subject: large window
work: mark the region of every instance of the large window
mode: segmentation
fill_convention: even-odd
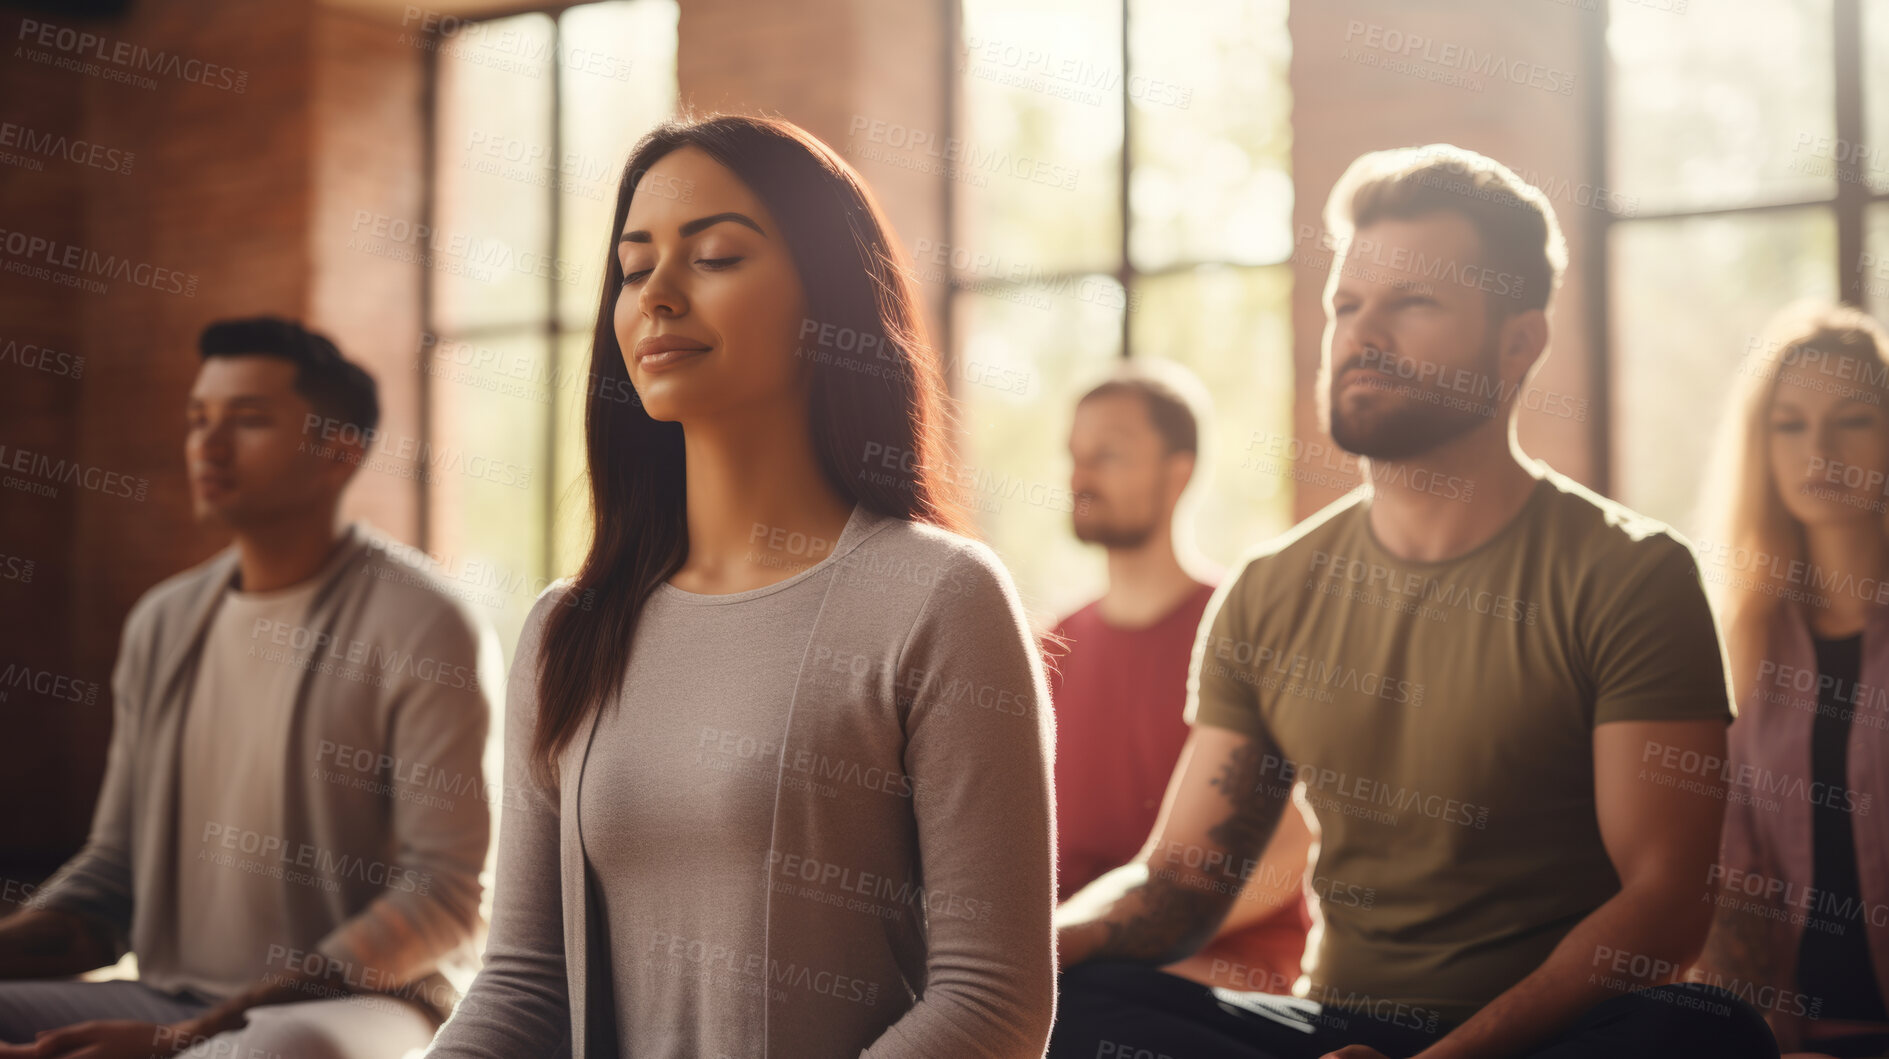
[[[1130,0],[1110,8],[1079,0],[964,0],[956,72],[959,115],[951,179],[954,221],[950,246],[919,248],[920,278],[949,285],[954,387],[965,417],[966,497],[1039,618],[1064,613],[1102,589],[1102,555],[1071,536],[1067,434],[1075,400],[1124,357],[1153,356],[1181,363],[1201,378],[1218,406],[1203,427],[1202,456],[1182,528],[1212,561],[1228,565],[1244,547],[1289,525],[1291,485],[1278,471],[1241,468],[1254,435],[1291,436],[1292,371],[1289,314],[1292,205],[1286,0],[1210,0],[1182,5]]]
[[[1608,297],[1613,355],[1612,491],[1630,506],[1696,533],[1699,474],[1733,383],[1769,315],[1798,297],[1838,298],[1882,312],[1889,307],[1889,155],[1889,73],[1879,60],[1889,52],[1889,0],[1751,0],[1684,7],[1617,0],[1609,7],[1609,134]]]
[[[510,651],[532,599],[550,579],[573,571],[587,543],[588,517],[581,438],[590,346],[605,262],[615,242],[610,227],[618,178],[633,142],[676,109],[676,1],[622,0],[452,25],[435,50],[435,118],[427,332],[421,354],[433,470],[426,489],[425,544],[469,599],[486,607]]]

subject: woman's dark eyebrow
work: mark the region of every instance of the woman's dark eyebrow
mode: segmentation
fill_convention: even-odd
[[[681,237],[687,237],[697,233],[717,223],[728,221],[742,224],[765,236],[766,234],[758,224],[747,216],[737,212],[725,212],[700,218],[683,223],[678,230]],[[651,241],[651,232],[641,229],[625,233],[619,239],[619,244],[627,242],[646,243]]]

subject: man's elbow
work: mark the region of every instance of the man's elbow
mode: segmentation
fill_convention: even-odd
[[[1690,879],[1668,878],[1628,887],[1623,891],[1643,909],[1645,920],[1654,925],[1643,937],[1644,955],[1654,960],[1683,967],[1691,965],[1703,951],[1715,917],[1716,907],[1711,886]]]

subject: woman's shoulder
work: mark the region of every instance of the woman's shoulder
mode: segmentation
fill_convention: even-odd
[[[1010,585],[1010,574],[993,548],[984,542],[925,521],[883,516],[841,560],[854,567],[896,575],[902,572],[916,576],[929,573],[955,586],[977,583],[993,587]]]
[[[1019,593],[1012,576],[995,550],[987,543],[927,522],[887,518],[839,560],[841,582],[870,596],[876,605],[900,614],[910,627],[961,627],[966,623],[1008,626],[1022,610]]]

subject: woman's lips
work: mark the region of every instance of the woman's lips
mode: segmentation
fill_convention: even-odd
[[[638,366],[647,371],[657,371],[706,352],[706,349],[673,349],[656,353],[646,354],[639,357],[637,362]]]
[[[646,370],[659,370],[692,357],[696,354],[708,351],[708,346],[698,340],[694,340],[678,334],[649,335],[639,340],[634,347],[636,365]]]

